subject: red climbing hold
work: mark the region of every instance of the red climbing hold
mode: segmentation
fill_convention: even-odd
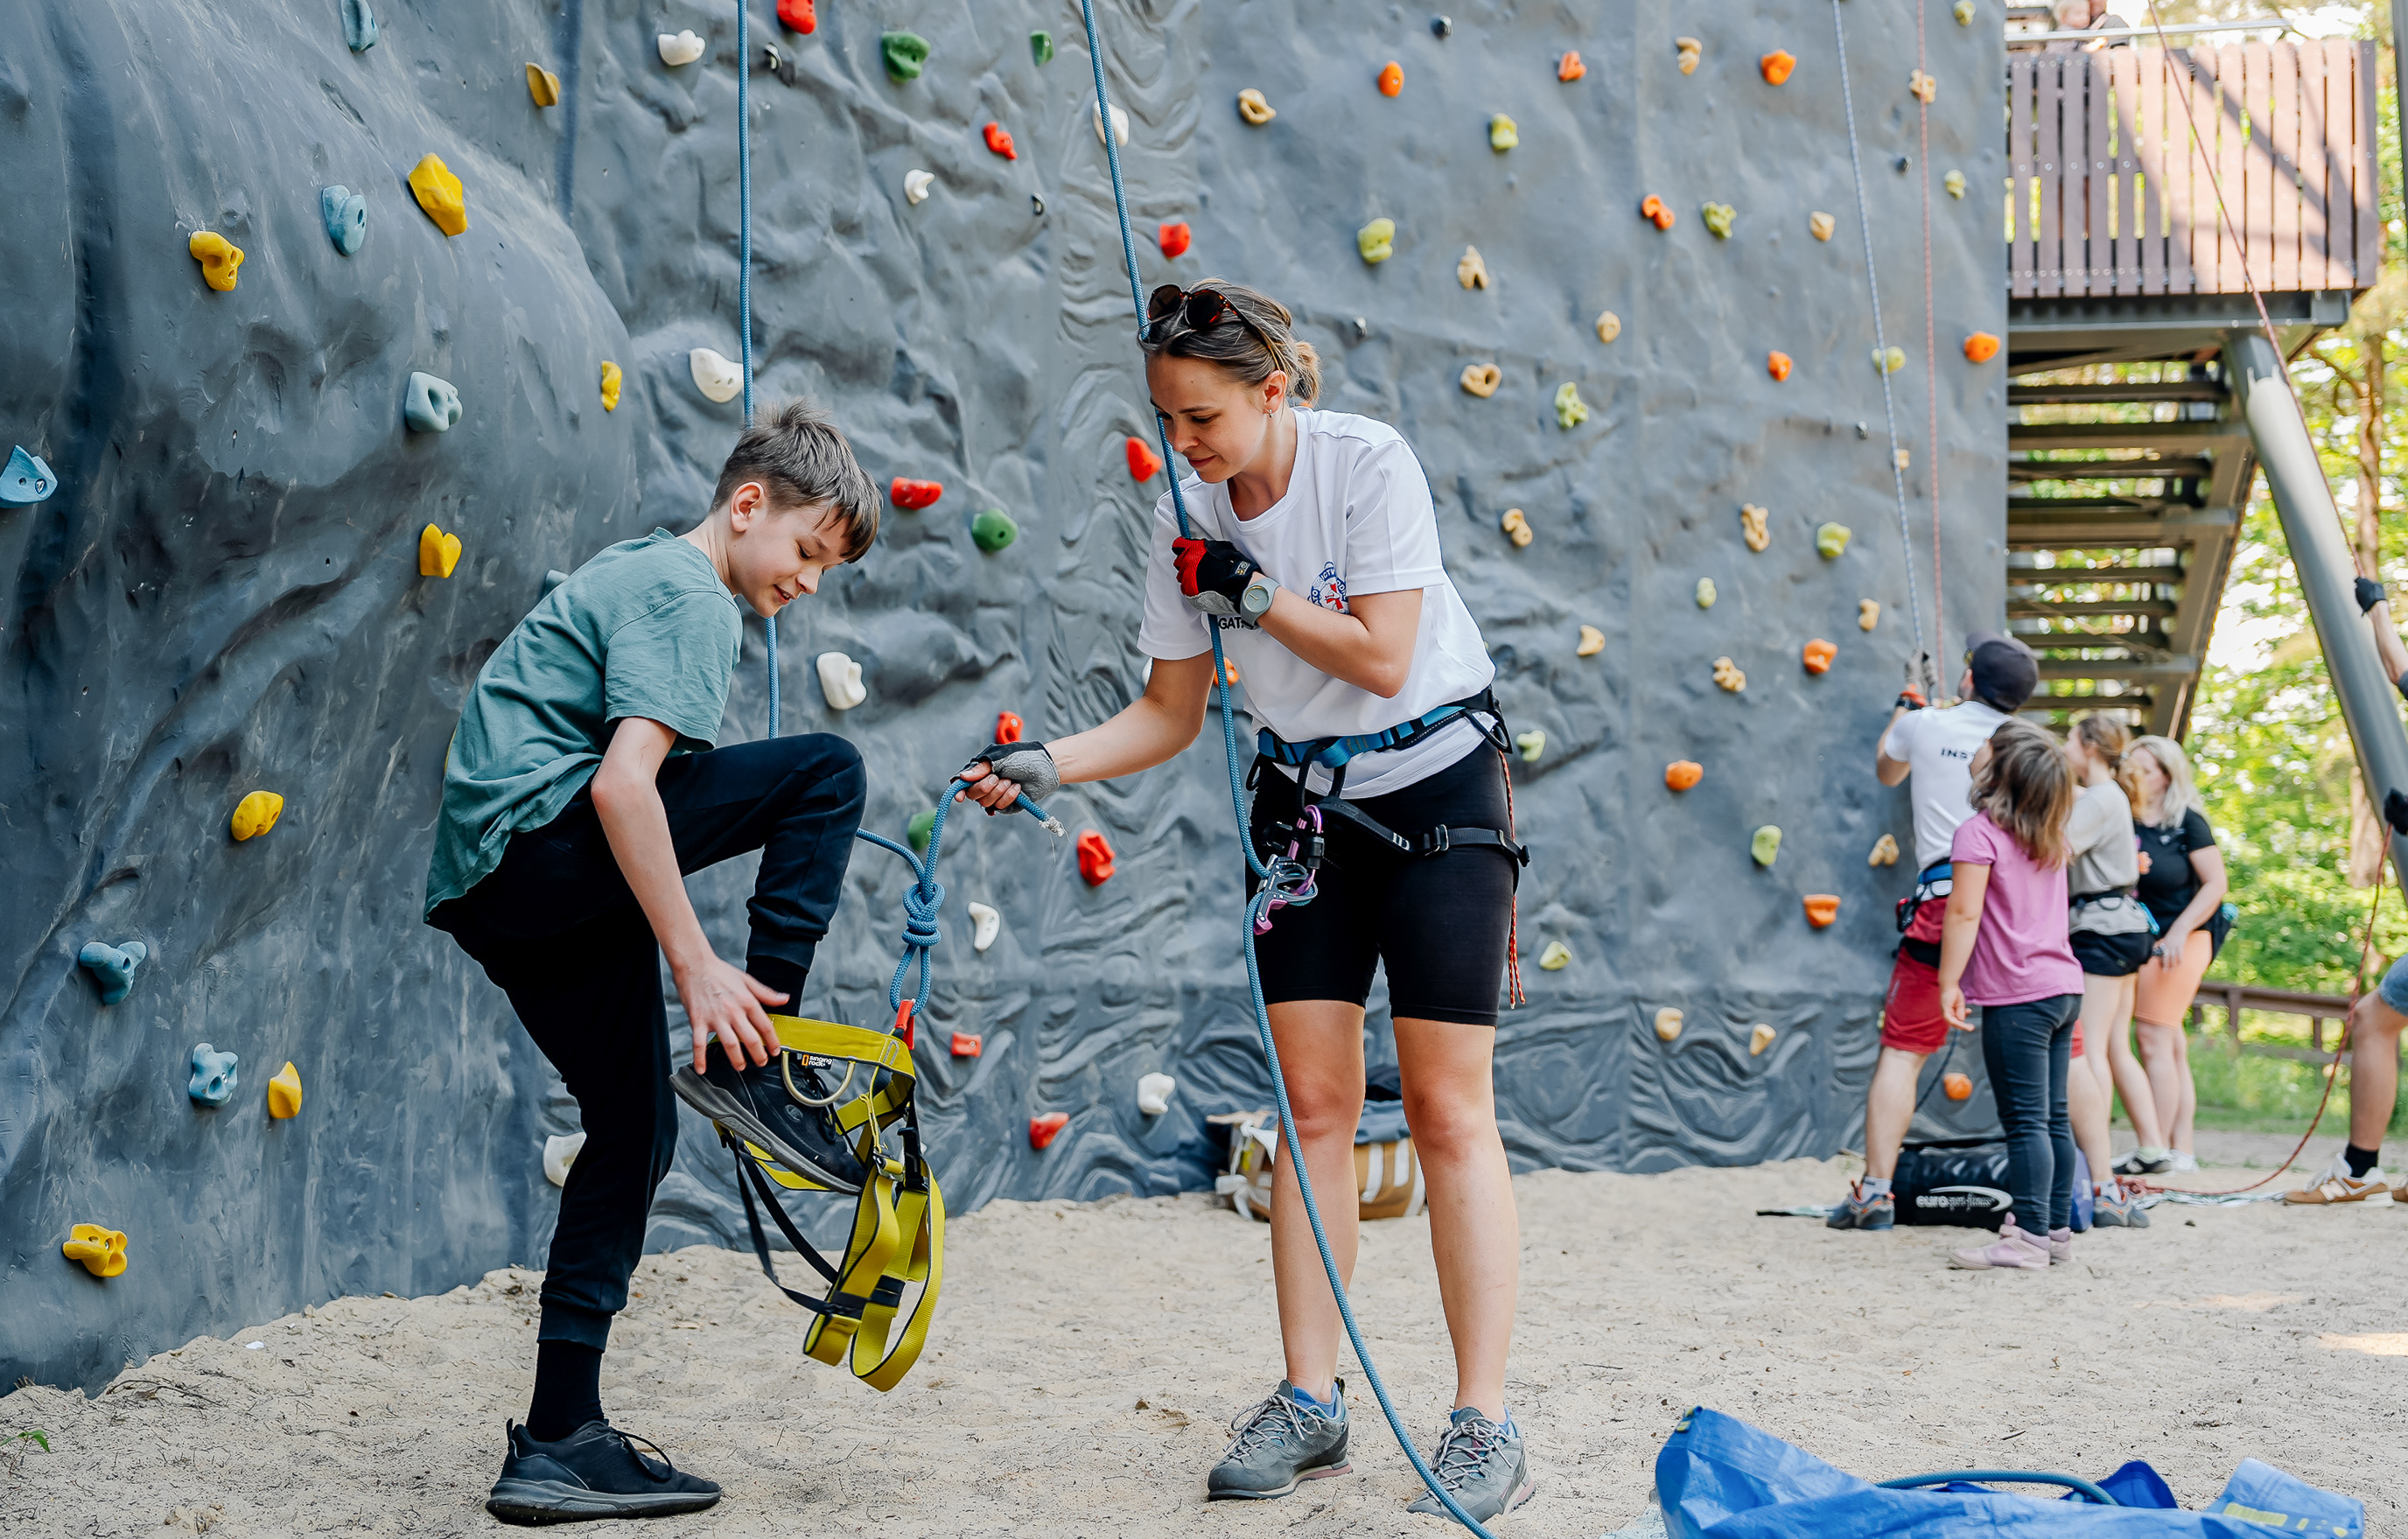
[[[998,713],[995,740],[998,744],[1011,744],[1023,741],[1025,727],[1024,720],[1017,714],[1007,710]]]
[[[907,510],[919,510],[931,506],[941,497],[943,490],[941,484],[934,481],[923,481],[896,477],[890,483],[890,497],[896,506]]]
[[[984,142],[991,151],[1008,160],[1017,160],[1016,150],[1011,135],[996,121],[990,121],[983,128]]]
[[[777,15],[781,24],[797,33],[808,35],[813,33],[816,27],[815,6],[816,0],[777,0]]]
[[[1079,835],[1076,846],[1078,861],[1082,876],[1090,886],[1100,885],[1115,874],[1115,854],[1103,834],[1099,831],[1086,830]]]
[[[1163,462],[1143,440],[1135,436],[1128,436],[1125,440],[1126,458],[1129,473],[1136,481],[1142,482],[1150,480],[1163,469]]]
[[[977,1058],[982,1054],[982,1039],[979,1034],[956,1032],[951,1035],[951,1055],[957,1058]]]
[[[1185,254],[1192,243],[1192,231],[1186,221],[1162,222],[1158,228],[1158,244],[1165,257],[1174,259]]]
[[[1032,1118],[1029,1123],[1029,1142],[1033,1149],[1044,1150],[1067,1126],[1069,1119],[1067,1113],[1054,1112]]]

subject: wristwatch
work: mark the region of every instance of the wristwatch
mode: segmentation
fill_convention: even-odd
[[[1259,620],[1272,606],[1280,586],[1267,574],[1258,569],[1253,575],[1240,596],[1239,612],[1247,620]]]

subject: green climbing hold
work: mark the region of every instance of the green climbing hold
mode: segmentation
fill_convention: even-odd
[[[1053,61],[1055,55],[1054,43],[1049,31],[1036,30],[1029,33],[1029,40],[1035,63],[1040,66]]]
[[[931,50],[930,43],[919,35],[909,32],[892,32],[881,35],[881,46],[886,69],[892,78],[899,82],[919,78]]]
[[[907,824],[907,839],[915,852],[925,855],[931,842],[936,818],[934,810],[926,810],[915,815]]]
[[[1554,398],[1555,410],[1560,428],[1569,431],[1585,421],[1589,415],[1588,407],[1580,398],[1576,383],[1568,381],[1559,386]]]
[[[1702,206],[1701,217],[1710,233],[1721,239],[1730,239],[1735,213],[1733,206],[1708,202]]]
[[[1871,351],[1870,357],[1877,373],[1885,375],[1897,373],[1905,367],[1906,358],[1903,348],[1892,346],[1885,349],[1877,348]]]
[[[1837,522],[1825,522],[1818,527],[1815,536],[1815,546],[1819,554],[1826,560],[1835,559],[1842,554],[1852,535],[1850,528]]]
[[[982,550],[990,553],[1000,551],[1013,543],[1018,532],[1015,521],[1001,509],[990,508],[978,513],[971,522],[971,534],[974,541]]]
[[[1760,866],[1770,867],[1776,860],[1782,838],[1782,830],[1776,825],[1766,825],[1757,829],[1752,836],[1750,849],[1753,860]]]
[[[1394,220],[1385,217],[1373,220],[1357,232],[1358,250],[1365,264],[1375,264],[1386,261],[1393,255],[1396,228]]]

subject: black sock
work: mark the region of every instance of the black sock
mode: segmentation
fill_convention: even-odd
[[[759,982],[788,996],[785,1004],[764,1007],[781,1014],[798,1014],[803,990],[810,966],[779,958],[754,954],[747,958],[746,971]]]
[[[592,1420],[605,1419],[598,1393],[598,1377],[603,1356],[601,1349],[560,1338],[539,1340],[534,1393],[525,1424],[528,1435],[540,1442],[558,1442]]]
[[[2379,1149],[2363,1149],[2352,1143],[2345,1147],[2345,1156],[2352,1177],[2363,1178],[2379,1161]]]

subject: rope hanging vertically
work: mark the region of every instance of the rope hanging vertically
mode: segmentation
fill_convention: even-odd
[[[1926,474],[1932,511],[1932,557],[1935,596],[1934,634],[1941,648],[1945,648],[1944,585],[1942,548],[1941,462],[1938,403],[1940,383],[1937,372],[1936,321],[1931,236],[1932,196],[1930,180],[1928,75],[1926,31],[1926,0],[1916,0],[1917,73],[1925,88],[1916,93],[1918,102],[1923,277],[1927,341],[1927,375],[1928,411],[1928,458]]]
[[[738,278],[739,347],[744,423],[749,429],[754,419],[754,385],[750,312],[750,276],[752,239],[752,200],[749,121],[749,28],[746,4],[739,0],[737,7],[738,125],[739,214],[739,274]],[[768,737],[780,735],[781,701],[776,616],[764,617],[768,691]]]

